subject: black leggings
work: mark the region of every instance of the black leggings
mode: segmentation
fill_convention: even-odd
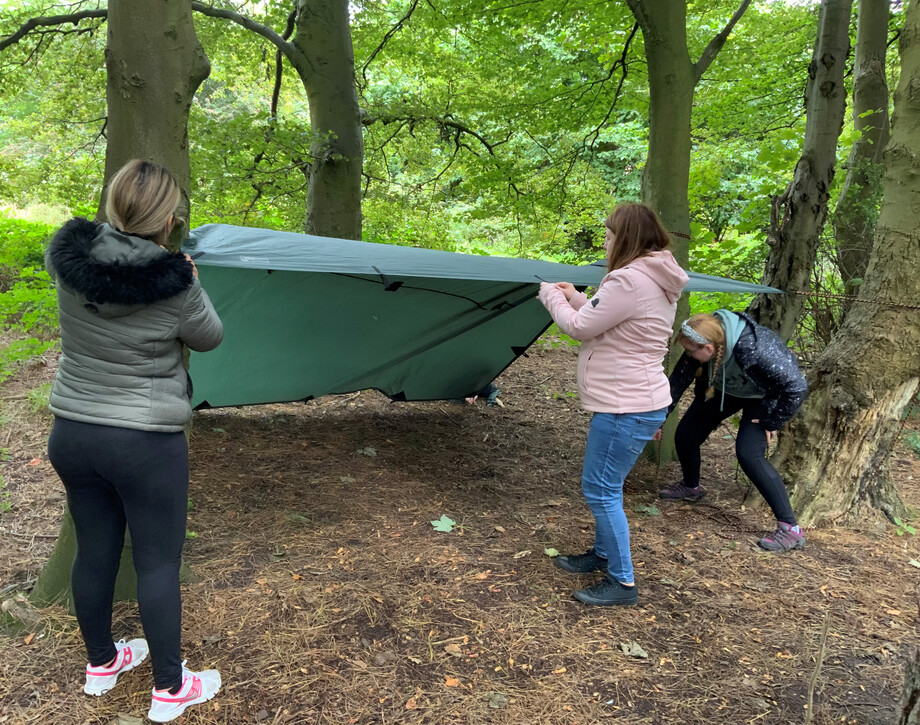
[[[736,439],[736,454],[742,470],[755,486],[771,508],[777,520],[795,526],[796,521],[784,482],[776,470],[766,458],[767,440],[765,431],[759,423],[752,423],[753,412],[760,403],[758,399],[737,398],[726,394],[723,406],[721,391],[716,390],[711,399],[695,398],[678,425],[675,436],[676,451],[682,469],[685,486],[696,487],[700,482],[701,455],[700,446],[725,419],[742,410],[742,417]]]
[[[49,440],[49,457],[66,490],[68,506],[75,525],[77,549],[71,578],[74,606],[90,664],[97,666],[107,664],[116,654],[111,631],[112,601],[127,522],[131,534],[133,559],[137,577],[137,597],[142,624],[149,645],[155,684],[158,689],[173,689],[181,686],[181,605],[179,575],[186,525],[189,468],[187,442],[183,432],[163,433],[84,423],[56,417]]]

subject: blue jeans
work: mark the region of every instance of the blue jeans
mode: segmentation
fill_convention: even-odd
[[[582,476],[583,493],[596,521],[595,553],[608,560],[608,572],[611,578],[622,583],[632,583],[634,579],[630,550],[628,522],[623,507],[623,483],[646,444],[665,421],[667,408],[645,413],[594,413],[589,427]]]

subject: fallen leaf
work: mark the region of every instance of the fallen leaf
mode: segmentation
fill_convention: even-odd
[[[458,678],[446,676],[445,679],[445,686],[450,687],[456,687],[460,686],[460,681]]]
[[[560,555],[560,553],[557,549],[553,548],[545,548],[543,553],[547,556],[552,557],[556,557]]]
[[[355,483],[356,479],[350,476],[346,475],[344,476],[340,476],[340,481],[344,483]]]
[[[920,561],[914,560],[916,559],[911,559],[910,561],[909,559],[909,564],[915,567],[920,568]]]
[[[25,637],[23,641],[25,645],[30,645],[34,639],[35,637],[35,633],[30,633]]]
[[[628,656],[646,659],[648,659],[649,655],[639,644],[634,641],[630,641],[629,643],[620,643],[619,646],[622,652]]]
[[[483,696],[482,699],[487,700],[490,708],[496,709],[500,709],[508,704],[508,697],[502,693],[490,691]]]
[[[462,657],[463,653],[461,648],[459,644],[453,643],[444,647],[445,651],[449,654],[456,657]]]
[[[513,556],[514,559],[519,559],[524,557],[532,553],[532,551],[530,550],[525,550],[515,553]]]
[[[37,457],[29,461],[28,465],[32,466],[41,464],[41,459]]]
[[[369,457],[377,457],[377,452],[375,448],[369,446],[364,448],[357,451],[357,453],[365,455]]]
[[[657,516],[661,514],[658,508],[652,505],[641,505],[641,504],[634,507],[634,510],[639,513],[645,513],[651,516]]]
[[[431,524],[436,531],[443,532],[451,532],[456,525],[456,522],[445,515],[441,515],[440,519],[430,521]]]
[[[412,710],[417,709],[417,697],[412,697],[405,703],[405,710]]]
[[[566,672],[567,668],[563,666],[559,668],[552,671],[553,674],[562,674]]]
[[[494,530],[501,533],[505,533],[506,532],[505,528],[499,525],[494,526]]]

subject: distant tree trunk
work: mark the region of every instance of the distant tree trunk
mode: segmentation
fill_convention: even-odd
[[[870,260],[860,295],[872,303],[854,303],[837,334],[816,362],[810,376],[811,393],[780,442],[775,461],[793,488],[792,500],[803,525],[862,519],[869,509],[878,509],[891,519],[904,516],[904,507],[892,484],[887,463],[901,426],[901,414],[920,388],[920,327],[917,323],[917,309],[889,306],[885,302],[916,306],[920,297],[920,246],[917,242],[920,184],[920,105],[917,100],[920,84],[920,13],[915,0],[908,7],[900,43],[901,73],[895,100],[891,139],[884,154],[885,164],[882,205]]]
[[[805,98],[807,119],[803,152],[795,168],[793,179],[782,195],[772,198],[771,228],[766,239],[771,248],[766,264],[763,283],[788,292],[783,295],[758,295],[748,310],[760,323],[775,330],[787,341],[792,337],[804,307],[804,298],[794,292],[809,290],[820,236],[826,217],[831,183],[835,174],[836,148],[843,122],[846,97],[844,74],[849,45],[849,24],[852,0],[822,0],[817,40],[810,66]]]
[[[308,184],[305,231],[310,234],[350,239],[362,239],[361,178],[363,166],[363,130],[355,80],[348,0],[295,0],[295,28],[291,41],[268,27],[234,11],[195,1],[191,5],[196,11],[206,15],[230,20],[272,42],[288,60],[298,74],[306,92],[310,113],[312,139],[309,160],[304,166]]]
[[[199,85],[209,75],[210,65],[194,31],[190,0],[108,0],[108,35],[106,52],[108,117],[107,124],[108,139],[105,173],[106,181],[131,158],[143,158],[166,166],[178,179],[184,193],[179,214],[187,223],[190,207],[190,169],[187,124],[192,99]],[[31,595],[35,602],[70,601],[70,570],[77,549],[72,520],[66,510],[59,535],[50,559],[42,569]],[[130,538],[123,552],[116,588],[116,599],[134,598],[136,579],[131,559]],[[172,239],[176,245],[185,237],[186,225],[174,231]],[[99,214],[104,214],[104,191]]]
[[[742,0],[738,9],[719,34],[712,39],[696,63],[691,60],[687,40],[687,0],[626,0],[642,32],[648,69],[650,102],[649,111],[649,149],[642,177],[642,199],[658,214],[666,228],[672,232],[673,251],[678,262],[685,268],[689,265],[689,181],[691,142],[691,120],[693,100],[696,85],[724,45],[732,29],[750,4],[750,0]],[[649,445],[657,449],[653,454],[660,462],[673,460],[675,456],[673,438],[676,416],[667,423],[662,443]],[[683,296],[678,307],[676,326],[689,315],[689,300]],[[680,350],[674,349],[666,362],[669,370],[676,363]]]
[[[896,725],[920,725],[920,649],[914,649],[905,667],[905,679],[900,707],[901,711]]]
[[[881,196],[882,154],[889,138],[888,91],[885,72],[889,13],[889,0],[859,0],[859,14],[854,66],[853,99],[853,120],[857,137],[853,144],[847,163],[847,172],[834,214],[834,224],[838,263],[843,281],[848,288],[852,288],[851,282],[862,279],[868,264],[877,216],[877,206]]]
[[[297,0],[296,28],[292,41],[308,62],[299,71],[307,93],[313,135],[311,150],[305,231],[310,234],[351,239],[361,239],[361,176],[363,161],[363,132],[354,74],[354,56],[351,36],[348,0]]]

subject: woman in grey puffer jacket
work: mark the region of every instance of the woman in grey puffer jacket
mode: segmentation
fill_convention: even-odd
[[[197,270],[190,257],[165,250],[181,189],[168,170],[147,161],[131,161],[109,183],[106,211],[110,224],[100,224],[80,218],[71,219],[55,235],[46,254],[46,265],[57,286],[62,353],[50,399],[55,420],[49,441],[49,457],[64,484],[77,538],[77,553],[71,577],[75,610],[88,655],[84,692],[101,696],[115,685],[120,674],[137,666],[151,653],[155,686],[148,718],[163,723],[180,716],[187,706],[210,699],[221,685],[218,671],[188,672],[180,659],[181,605],[178,574],[185,535],[189,471],[185,427],[191,415],[191,381],[183,364],[183,344],[199,352],[215,348],[222,340],[222,324],[197,278]],[[113,642],[111,630],[112,600],[126,524],[131,532],[140,613],[147,639]]]

